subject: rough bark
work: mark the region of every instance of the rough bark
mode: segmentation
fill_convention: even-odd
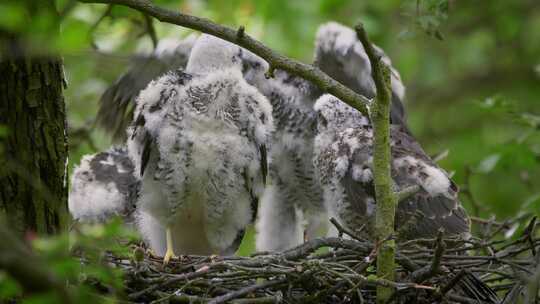
[[[64,81],[62,63],[59,57],[28,54],[19,38],[20,33],[1,33],[3,47],[0,51],[1,56],[0,63],[0,123],[5,133],[0,138],[0,213],[5,214],[12,230],[20,234],[31,231],[41,234],[57,233],[65,228],[68,219],[66,174],[67,158],[66,115],[63,94]],[[26,3],[30,16],[45,10],[54,10],[54,0]]]

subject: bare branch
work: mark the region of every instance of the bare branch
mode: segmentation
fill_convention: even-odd
[[[93,34],[102,21],[106,18],[110,16],[114,5],[110,4],[109,4],[106,9],[101,15],[91,26],[88,33],[89,37],[91,41],[92,48],[96,50],[98,49],[97,45],[94,40],[93,35]]]
[[[158,41],[157,35],[153,24],[153,19],[149,16],[147,14],[143,14],[143,19],[144,17],[145,23],[146,31],[149,36],[151,39],[154,49],[157,47]]]
[[[420,191],[420,186],[418,185],[415,185],[405,188],[397,193],[397,201],[400,202],[401,202]]]
[[[210,301],[209,304],[217,304],[224,303],[230,300],[237,298],[255,291],[260,289],[264,289],[270,287],[281,284],[286,283],[287,279],[277,279],[279,280],[274,280],[261,283],[243,288],[226,294],[222,296],[216,298]]]

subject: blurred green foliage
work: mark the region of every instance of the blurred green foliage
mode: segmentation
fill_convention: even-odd
[[[440,164],[449,171],[454,171],[456,182],[472,193],[478,208],[472,208],[470,196],[461,196],[471,214],[478,210],[480,216],[495,215],[500,218],[511,217],[525,211],[540,213],[540,112],[538,108],[540,100],[540,17],[540,2],[536,0],[507,1],[407,0],[383,0],[379,1],[335,0],[296,1],[280,0],[156,0],[155,3],[167,8],[210,19],[232,27],[245,26],[246,32],[283,54],[308,62],[312,59],[315,32],[321,23],[333,20],[352,26],[361,20],[374,41],[386,51],[401,74],[407,89],[407,109],[411,128],[425,149],[432,155],[447,149],[451,152]],[[141,14],[125,7],[81,4],[70,0],[56,0],[60,19],[60,36],[53,36],[45,30],[52,24],[47,15],[29,19],[16,0],[0,2],[0,29],[23,32],[37,49],[62,51],[69,88],[65,91],[71,132],[88,129],[90,141],[71,137],[70,169],[79,162],[82,155],[106,148],[111,144],[107,135],[92,127],[100,95],[127,67],[129,56],[136,52],[149,52],[152,48],[152,42],[146,30],[147,26]],[[153,21],[158,38],[187,36],[191,30]],[[252,245],[243,244],[241,252],[245,254],[252,250]]]
[[[133,246],[127,245],[136,243],[138,239],[135,233],[124,226],[121,219],[117,218],[104,225],[99,224],[93,225],[78,225],[73,227],[70,233],[55,236],[34,238],[30,235],[27,239],[34,254],[42,261],[44,266],[56,277],[67,284],[74,303],[115,303],[114,299],[120,297],[123,291],[123,281],[121,269],[110,267],[105,261],[105,256],[110,254],[128,261],[132,260]],[[0,269],[0,303],[11,299],[18,299],[22,303],[62,303],[61,299],[54,292],[26,295],[22,298],[22,287],[6,273]]]

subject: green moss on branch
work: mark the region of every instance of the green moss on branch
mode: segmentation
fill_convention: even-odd
[[[395,274],[395,242],[391,239],[394,232],[394,221],[397,198],[392,189],[391,166],[390,127],[391,80],[389,67],[382,61],[380,57],[376,56],[373,48],[362,25],[358,25],[355,29],[358,37],[362,43],[371,63],[372,70],[372,74],[376,87],[377,94],[376,101],[373,105],[371,111],[371,119],[374,130],[373,165],[373,171],[377,205],[376,220],[376,232],[377,238],[381,245],[377,257],[377,274],[379,278],[390,280],[394,280]],[[377,289],[377,303],[386,303],[390,298],[393,292],[393,288],[379,285]]]

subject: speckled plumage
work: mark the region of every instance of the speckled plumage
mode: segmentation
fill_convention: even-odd
[[[275,127],[275,131],[272,137],[272,145],[269,155],[271,161],[269,169],[269,181],[262,198],[257,225],[257,249],[263,251],[283,250],[298,245],[304,241],[304,237],[313,238],[327,225],[326,211],[322,202],[322,193],[314,175],[312,162],[313,142],[316,130],[316,117],[312,108],[314,100],[320,95],[320,91],[308,82],[280,70],[275,71],[273,78],[267,79],[264,75],[268,67],[267,63],[258,57],[247,51],[240,50],[243,66],[244,76],[248,82],[258,88],[260,92],[266,96],[272,105]]]
[[[314,172],[313,161],[313,147],[316,130],[317,117],[313,106],[318,97],[322,94],[321,90],[303,79],[279,70],[275,71],[275,77],[267,80],[264,75],[268,68],[267,63],[247,51],[241,51],[244,75],[247,81],[257,87],[271,101],[276,129],[274,134],[270,154],[270,182],[261,201],[258,227],[257,250],[282,250],[299,244],[303,241],[303,237],[312,238],[324,231],[328,225],[328,217],[320,186]],[[373,91],[369,65],[366,65],[367,56],[356,37],[350,34],[353,30],[334,23],[328,23],[319,27],[315,48],[315,65],[339,81],[361,94],[373,97]],[[401,100],[404,96],[404,89],[398,73],[394,71],[394,92],[395,100],[392,110],[393,116],[405,125],[405,120]],[[383,56],[382,50],[378,49]]]
[[[87,155],[83,157],[80,164],[74,170],[72,177],[68,204],[70,212],[75,220],[83,222],[103,222],[113,216],[121,216],[127,224],[133,223],[133,215],[138,194],[139,182],[133,174],[134,168],[125,148],[112,148],[106,151],[91,155]]]
[[[318,134],[315,140],[315,155],[314,162],[324,193],[325,201],[331,214],[337,217],[340,222],[352,230],[363,228],[359,234],[367,238],[374,239],[375,215],[376,207],[372,169],[373,132],[370,124],[361,114],[333,96],[324,95],[317,102],[315,106],[318,116]],[[394,191],[399,191],[414,185],[421,186],[419,191],[398,204],[396,215],[396,229],[400,238],[408,239],[435,236],[439,228],[443,228],[448,235],[468,236],[470,221],[457,196],[458,189],[443,169],[439,168],[426,154],[415,139],[399,125],[391,125],[391,152],[392,156],[391,173],[394,184]]]
[[[267,165],[266,155],[273,124],[271,107],[266,98],[244,80],[241,73],[241,66],[236,53],[237,48],[217,38],[204,35],[195,44],[185,72],[180,71],[172,72],[151,83],[139,96],[134,121],[129,130],[128,149],[142,180],[141,195],[138,205],[138,227],[156,253],[165,254],[165,226],[171,227],[175,253],[183,254],[230,254],[235,253],[247,225],[254,219],[257,199],[263,189]]]

